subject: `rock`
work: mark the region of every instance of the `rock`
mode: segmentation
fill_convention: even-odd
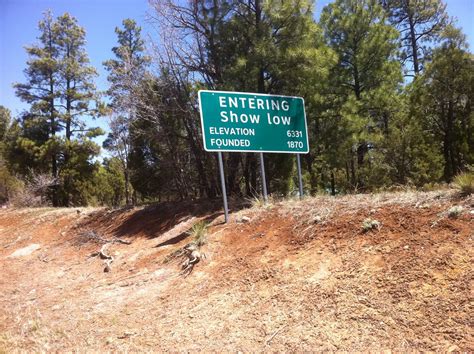
[[[41,248],[40,244],[32,244],[28,246],[17,250],[11,254],[8,258],[14,258],[26,256],[30,255],[32,253],[37,250]]]
[[[240,220],[240,222],[245,223],[247,223],[251,221],[251,218],[247,216],[242,216]]]

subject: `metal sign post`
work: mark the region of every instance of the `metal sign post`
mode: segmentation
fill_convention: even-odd
[[[300,154],[296,154],[297,160],[297,166],[299,185],[299,194],[301,200],[303,197],[303,189],[302,176],[301,167]]]
[[[267,192],[266,178],[265,171],[264,160],[263,153],[261,152],[259,153],[260,159],[261,174],[262,182],[262,186],[264,202],[266,203],[268,199]]]
[[[222,152],[218,151],[218,159],[220,175],[221,183],[222,194],[224,207],[225,217],[225,223],[229,222],[228,221],[228,207],[226,189],[225,180],[224,169],[223,165]]]

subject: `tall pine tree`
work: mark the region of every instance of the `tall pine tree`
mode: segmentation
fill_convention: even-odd
[[[49,11],[39,24],[40,34],[38,44],[26,48],[29,58],[25,72],[27,82],[14,84],[17,95],[24,101],[31,104],[27,119],[23,121],[24,129],[30,130],[35,123],[40,129],[47,128],[47,141],[29,141],[39,148],[39,156],[49,159],[52,176],[61,184],[53,191],[52,200],[54,206],[87,203],[80,191],[94,170],[91,158],[99,153],[99,147],[89,139],[102,133],[100,129],[86,127],[84,116],[94,117],[98,115],[100,106],[93,81],[96,74],[90,63],[84,48],[85,44],[85,31],[77,24],[77,20],[67,13],[54,20]],[[27,142],[24,137],[19,137],[23,142]]]
[[[130,204],[131,200],[130,195],[130,164],[129,160],[131,147],[130,128],[136,118],[137,113],[141,100],[140,96],[141,82],[144,79],[149,59],[145,54],[145,47],[143,39],[141,37],[141,29],[133,19],[126,19],[122,22],[123,28],[115,28],[118,39],[118,46],[111,48],[116,58],[108,60],[104,63],[105,69],[109,72],[108,79],[110,86],[107,92],[111,100],[110,108],[112,112],[109,126],[111,130],[104,144],[105,147],[117,156],[122,163],[122,167],[125,180],[125,194],[126,204]]]

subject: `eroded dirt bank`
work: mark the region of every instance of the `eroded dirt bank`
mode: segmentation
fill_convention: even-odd
[[[351,196],[338,198],[322,197],[276,203],[268,207],[244,209],[231,215],[231,223],[223,225],[218,202],[170,204],[131,209],[43,209],[1,210],[0,215],[0,350],[145,350],[261,351],[306,350],[406,350],[473,351],[473,261],[474,198],[458,198],[453,190],[427,193],[405,193]],[[177,260],[164,262],[170,254],[190,242],[187,232],[193,224],[202,219],[211,222],[207,243],[202,250],[206,256],[188,277],[179,276],[180,265]],[[116,237],[132,244],[110,243],[108,251],[114,258],[110,273],[103,273],[104,262],[94,255],[103,244],[91,234],[110,240]],[[361,225],[367,217],[380,222],[380,227],[364,232]],[[459,215],[447,215],[451,206],[463,206]]]

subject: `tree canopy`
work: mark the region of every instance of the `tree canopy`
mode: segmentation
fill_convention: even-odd
[[[14,85],[19,98],[29,105],[29,109],[14,118],[7,108],[0,107],[0,201],[7,201],[19,185],[28,185],[34,175],[49,175],[51,180],[44,190],[44,199],[57,206],[103,204],[115,206],[159,200],[214,198],[220,194],[216,156],[203,150],[197,92],[201,89],[254,92],[305,97],[310,150],[303,158],[304,188],[310,193],[344,193],[370,191],[404,185],[422,188],[438,183],[447,183],[474,164],[473,118],[474,60],[462,31],[449,16],[443,0],[335,0],[323,8],[319,20],[315,19],[315,2],[311,0],[199,0],[195,1],[150,0],[150,21],[158,30],[151,39],[145,39],[135,19],[125,19],[115,29],[117,41],[110,44],[110,57],[103,64],[107,72],[108,89],[102,93],[96,89],[97,70],[91,66],[85,47],[86,32],[72,15],[66,13],[56,18],[48,11],[40,22],[37,43],[26,47],[28,58],[25,68],[25,80]],[[262,191],[259,161],[255,153],[224,153],[227,192],[234,197],[254,198]],[[296,193],[295,156],[283,154],[264,154],[270,192],[281,197]],[[108,119],[110,129],[102,147],[108,152],[100,161],[100,148],[93,139],[104,132],[91,126],[92,119]]]

